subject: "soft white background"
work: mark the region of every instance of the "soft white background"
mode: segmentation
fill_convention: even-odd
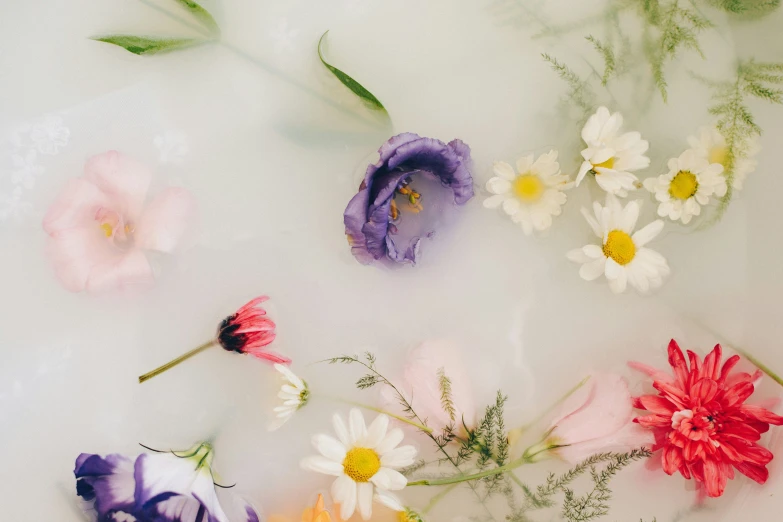
[[[192,32],[153,7],[173,7],[165,0],[5,0],[0,10],[0,201],[12,195],[13,133],[54,113],[70,131],[69,143],[54,155],[39,155],[34,187],[23,191],[26,213],[0,222],[0,446],[2,453],[1,519],[25,522],[82,520],[71,472],[78,453],[137,452],[139,442],[158,448],[186,448],[199,439],[215,439],[217,473],[269,513],[297,514],[330,479],[299,470],[298,459],[311,453],[310,434],[331,430],[329,416],[346,408],[318,394],[374,401],[374,393],[352,390],[360,370],[310,363],[327,357],[371,348],[391,376],[398,372],[407,349],[428,338],[448,337],[460,345],[481,405],[500,387],[509,395],[509,425],[529,420],[593,368],[628,373],[636,393],[643,385],[624,369],[629,358],[664,366],[665,343],[672,337],[704,354],[721,337],[753,352],[782,371],[780,296],[783,289],[780,153],[783,108],[752,104],[764,132],[760,165],[721,223],[705,232],[668,227],[652,246],[667,256],[674,272],[662,290],[652,297],[612,296],[605,284],[583,282],[563,254],[591,239],[578,210],[597,192],[585,186],[571,193],[565,211],[546,238],[527,238],[503,216],[481,208],[482,192],[461,211],[459,222],[424,244],[420,266],[392,271],[357,265],[343,236],[342,214],[376,148],[390,136],[316,61],[316,40],[328,29],[328,57],[381,98],[394,120],[394,132],[410,131],[448,141],[458,136],[472,147],[478,187],[491,175],[491,162],[559,147],[564,170],[575,174],[578,130],[560,118],[557,103],[565,88],[538,55],[546,50],[574,64],[582,60],[589,24],[566,37],[530,39],[546,23],[577,21],[604,8],[601,2],[493,2],[489,0],[280,0],[204,1],[221,25],[226,43],[166,55],[140,58],[87,37],[114,32],[185,35]],[[156,167],[156,185],[179,184],[193,191],[202,210],[197,246],[173,259],[161,260],[159,285],[146,295],[133,298],[72,295],[60,288],[44,256],[45,235],[39,225],[46,208],[67,179],[79,175],[86,157],[115,148]],[[660,174],[668,157],[679,154],[687,136],[708,121],[706,90],[688,78],[689,68],[718,77],[729,73],[735,56],[783,60],[782,12],[759,22],[728,21],[718,14],[719,28],[703,39],[708,62],[692,57],[667,69],[671,86],[669,106],[657,102],[644,116],[625,106],[626,120],[651,142],[652,167],[642,175]],[[265,364],[214,349],[140,387],[135,377],[208,339],[221,318],[262,292],[272,297],[270,309],[279,326],[276,348],[294,358],[294,367],[314,388],[314,401],[279,433],[265,431],[279,377]],[[635,467],[614,483],[616,506],[608,520],[776,520],[782,506],[778,461],[772,462],[773,479],[762,489],[741,477],[703,512],[683,514],[694,501],[686,481]],[[466,489],[432,512],[432,520],[449,520],[474,508]],[[154,138],[167,135],[188,145],[177,154],[162,157]],[[551,461],[521,473],[533,483],[560,464]],[[406,499],[423,507],[431,491],[417,490]],[[771,396],[780,391],[768,383],[759,394]],[[645,193],[645,219],[652,214],[653,204]]]

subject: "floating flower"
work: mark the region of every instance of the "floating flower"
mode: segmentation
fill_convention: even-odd
[[[362,413],[357,409],[351,409],[348,427],[339,414],[334,416],[333,421],[338,440],[328,435],[317,435],[313,437],[313,444],[321,455],[309,457],[303,460],[301,464],[303,468],[338,477],[333,483],[331,491],[333,500],[341,504],[341,517],[348,520],[357,510],[365,521],[372,515],[372,505],[375,487],[379,496],[388,495],[389,490],[401,490],[407,485],[407,479],[396,470],[413,464],[416,454],[414,446],[398,446],[404,436],[399,427],[388,431],[389,417],[383,414],[378,415],[367,429]]]
[[[145,251],[173,252],[195,214],[195,203],[190,193],[181,188],[167,188],[145,207],[145,201],[152,174],[146,167],[114,150],[91,158],[85,163],[85,176],[71,180],[49,209],[43,221],[43,228],[50,236],[48,249],[57,277],[67,290],[97,292],[118,289],[128,289],[150,284],[153,280],[153,272]]]
[[[316,503],[313,507],[309,507],[304,510],[301,518],[301,522],[332,522],[332,518],[329,512],[325,508],[323,495],[319,494]],[[267,518],[267,522],[288,522],[287,518],[275,515]],[[334,522],[342,522],[342,519],[338,517]]]
[[[139,383],[143,382],[175,366],[212,346],[219,345],[227,351],[245,354],[274,363],[289,364],[290,359],[274,352],[265,349],[276,337],[274,322],[266,316],[266,311],[259,305],[269,299],[266,295],[251,300],[243,306],[234,314],[225,318],[219,325],[215,338],[190,351],[162,366],[146,374],[139,377]]]
[[[561,215],[561,208],[568,198],[563,190],[570,186],[568,176],[561,174],[556,151],[552,150],[548,154],[543,154],[536,159],[531,155],[519,159],[516,164],[517,172],[506,162],[495,162],[493,170],[496,176],[491,178],[485,186],[492,195],[484,201],[485,208],[496,208],[501,205],[506,214],[510,216],[513,222],[520,224],[525,234],[530,235],[533,230],[544,231],[552,225],[552,217]]]
[[[381,494],[376,494],[376,501],[388,508],[396,512],[397,516],[396,518],[397,522],[424,522],[422,516],[417,512],[410,508],[403,506],[399,499],[391,493],[383,493]]]
[[[365,265],[386,257],[393,262],[416,264],[421,236],[430,236],[433,232],[427,229],[426,216],[434,220],[448,202],[441,200],[445,193],[452,204],[463,205],[474,195],[470,167],[470,148],[460,140],[454,140],[447,144],[433,138],[424,138],[412,133],[405,133],[390,138],[379,150],[380,158],[377,163],[369,165],[358,192],[350,201],[344,213],[345,230],[354,257]],[[434,180],[442,188],[434,187],[425,195],[417,189],[416,184],[431,185]],[[407,238],[408,246],[402,249],[397,244]],[[403,221],[402,216],[407,213],[411,215]],[[412,219],[414,214],[418,214],[416,222]]]
[[[542,442],[527,449],[525,455],[528,459],[538,460],[544,456],[553,455],[575,464],[597,453],[606,452],[625,452],[636,448],[652,446],[654,439],[650,433],[633,423],[634,416],[632,399],[626,381],[618,375],[593,375],[587,383],[566,399],[551,423],[547,434]]]
[[[711,164],[717,163],[723,166],[725,175],[729,174],[729,167],[733,172],[731,185],[734,190],[741,190],[748,175],[756,169],[758,161],[753,158],[761,150],[757,137],[751,137],[741,154],[734,153],[734,157],[731,157],[725,138],[716,127],[705,126],[700,128],[696,136],[689,136],[688,141],[691,147]]]
[[[292,371],[282,364],[275,364],[274,367],[283,377],[284,383],[278,395],[284,401],[283,405],[273,408],[276,414],[277,420],[269,426],[269,430],[273,431],[279,428],[286,422],[300,409],[306,405],[310,397],[310,392],[307,383],[294,374]]]
[[[643,395],[635,399],[635,406],[651,413],[634,419],[642,426],[652,431],[656,441],[653,451],[661,451],[660,457],[664,471],[670,475],[678,471],[687,479],[694,478],[710,498],[723,495],[727,480],[734,478],[734,469],[761,484],[765,483],[768,477],[766,466],[773,458],[772,453],[757,443],[763,433],[768,432],[770,424],[783,425],[783,418],[761,407],[744,403],[755,391],[754,381],[758,377],[742,372],[731,372],[740,360],[738,355],[730,356],[721,367],[722,350],[719,344],[702,361],[693,351],[687,350],[690,367],[676,341],[672,340],[668,347],[668,360],[674,372],[674,376],[638,363],[631,363],[631,366],[651,376],[658,395]]]
[[[634,232],[640,209],[639,201],[631,201],[623,207],[615,196],[608,194],[605,207],[596,202],[593,203],[594,217],[583,207],[582,212],[596,236],[602,240],[600,245],[591,244],[568,252],[567,257],[572,261],[582,264],[579,273],[584,280],[591,281],[605,274],[613,293],[624,293],[627,283],[644,294],[651,288],[658,288],[670,271],[668,264],[665,258],[657,252],[644,246],[659,234],[664,226],[663,221],[657,220]]]
[[[470,377],[464,366],[457,347],[447,340],[434,340],[425,342],[410,351],[406,360],[402,379],[394,384],[422,419],[426,419],[428,426],[438,433],[452,427],[457,434],[466,435],[466,429],[476,428],[476,410]],[[399,399],[390,387],[383,387],[382,396],[387,407],[400,410]],[[442,394],[443,385],[447,382],[450,392],[449,406],[445,409]]]
[[[650,159],[643,154],[648,150],[649,145],[638,132],[629,132],[618,135],[623,122],[623,117],[618,111],[611,115],[607,107],[600,107],[595,114],[590,116],[582,131],[581,136],[587,147],[580,153],[584,159],[576,179],[578,186],[588,172],[592,172],[599,186],[607,192],[622,197],[627,196],[627,191],[636,189],[637,178],[632,172],[649,167]]]
[[[700,215],[702,206],[708,204],[712,196],[723,197],[728,189],[723,174],[723,166],[718,163],[711,163],[692,149],[684,151],[678,158],[671,158],[668,163],[669,172],[660,176],[645,179],[644,187],[655,195],[660,204],[657,210],[659,216],[668,217],[674,221],[681,220],[683,224],[688,224],[694,216]]]
[[[76,460],[75,472],[77,494],[84,500],[92,503],[99,522],[134,520],[156,522],[229,522],[227,517],[217,497],[211,469],[213,454],[211,445],[203,443],[183,452],[143,454],[137,457],[130,457],[114,454],[103,457],[92,454],[81,454]],[[254,510],[248,506],[241,522],[255,522],[259,520]]]

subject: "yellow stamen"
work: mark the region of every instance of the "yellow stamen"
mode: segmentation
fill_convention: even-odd
[[[391,218],[392,220],[396,220],[399,216],[399,210],[397,206],[395,201],[392,199],[391,203],[390,212]]]
[[[103,231],[106,237],[111,237],[113,233],[113,231],[112,226],[108,223],[104,223],[100,225],[100,227]]]
[[[343,461],[344,473],[356,482],[368,482],[380,469],[381,465],[379,456],[373,449],[357,447],[348,451]]]
[[[614,168],[615,158],[611,157],[603,162],[597,164],[593,164],[593,168],[599,168],[599,167],[608,169],[612,169]]]
[[[725,147],[714,147],[709,151],[708,160],[711,164],[716,163],[720,164],[726,167],[725,163],[727,159],[728,153],[728,149]]]
[[[695,175],[688,171],[679,171],[672,180],[670,184],[669,192],[672,197],[682,200],[685,200],[691,197],[697,192],[698,186],[698,181]]]
[[[527,173],[519,176],[514,180],[512,189],[515,195],[521,200],[525,202],[533,202],[539,200],[545,190],[545,186],[541,178],[536,175]]]
[[[625,265],[631,262],[635,256],[636,252],[636,247],[630,235],[620,230],[612,230],[609,233],[606,241],[603,246],[604,255],[612,259],[620,265]]]

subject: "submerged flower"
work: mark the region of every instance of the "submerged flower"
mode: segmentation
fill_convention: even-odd
[[[654,451],[662,450],[660,456],[664,471],[670,475],[678,471],[687,479],[693,478],[705,489],[708,496],[717,497],[723,494],[727,481],[734,478],[734,469],[761,484],[765,483],[768,477],[767,465],[773,458],[772,453],[758,443],[762,434],[768,431],[770,424],[783,425],[783,418],[759,406],[744,404],[755,390],[754,382],[758,377],[742,372],[732,372],[740,359],[739,355],[730,356],[721,367],[722,351],[719,344],[702,361],[693,351],[687,350],[690,367],[677,343],[673,339],[668,346],[668,360],[673,370],[674,376],[638,363],[630,363],[633,367],[653,377],[653,387],[659,392],[655,395],[643,395],[635,399],[635,406],[651,414],[635,418],[635,422],[652,431],[656,440]]]
[[[216,337],[207,342],[158,368],[139,377],[140,384],[201,352],[215,345],[219,345],[227,351],[250,355],[254,357],[274,363],[289,364],[292,360],[265,348],[276,338],[275,328],[276,324],[266,316],[266,310],[258,305],[270,299],[266,296],[261,296],[251,300],[243,306],[234,314],[225,318],[218,327]]]
[[[149,203],[145,205],[151,174],[146,167],[114,151],[91,157],[86,163],[84,177],[72,179],[48,211],[43,221],[43,228],[50,236],[48,249],[57,277],[65,288],[74,292],[85,290],[95,292],[117,289],[129,289],[149,284],[153,281],[153,271],[145,251],[174,252],[195,213],[195,203],[190,193],[181,188],[167,188]]]
[[[751,137],[740,155],[735,152],[731,154],[725,138],[717,128],[707,126],[700,128],[696,136],[691,136],[687,139],[691,147],[711,164],[717,163],[723,166],[725,175],[729,175],[729,170],[733,171],[731,187],[736,190],[741,190],[748,175],[755,170],[758,162],[753,158],[761,150],[757,137]]]
[[[278,363],[273,366],[283,376],[284,382],[277,396],[284,401],[282,405],[274,408],[277,420],[269,425],[269,430],[273,431],[279,428],[286,422],[300,409],[306,405],[310,397],[310,392],[307,383],[294,374],[290,369],[283,365]]]
[[[606,452],[624,452],[639,448],[652,446],[654,440],[650,433],[633,423],[634,414],[632,400],[626,381],[622,377],[612,374],[592,375],[588,382],[565,400],[558,413],[551,422],[550,427],[543,441],[525,451],[527,457],[537,461],[536,455],[547,455],[552,454],[571,463],[577,463],[597,453]]]
[[[485,208],[496,208],[501,205],[505,213],[509,215],[513,222],[520,224],[525,234],[530,235],[533,230],[544,231],[552,225],[552,217],[561,215],[561,208],[568,196],[562,191],[570,185],[568,176],[561,174],[556,151],[552,150],[548,154],[543,154],[536,159],[531,155],[519,159],[516,164],[517,172],[506,162],[495,162],[493,169],[496,176],[491,178],[487,183],[486,188],[492,195],[484,201]]]
[[[91,502],[96,514],[97,522],[132,521],[167,522],[230,522],[217,497],[211,469],[213,454],[211,445],[202,443],[184,452],[160,453],[146,453],[134,458],[115,454],[104,457],[92,454],[81,454],[76,460],[75,472],[77,493],[84,501]],[[242,522],[255,522],[259,520],[254,510],[247,505]]]
[[[638,132],[629,132],[618,135],[623,122],[623,117],[618,111],[611,115],[607,107],[600,107],[595,114],[591,115],[580,134],[587,147],[581,153],[584,160],[577,176],[575,184],[579,185],[588,172],[592,172],[599,186],[607,192],[623,197],[627,195],[627,191],[636,189],[637,178],[632,172],[649,167],[650,159],[643,154],[648,150],[649,145]]]
[[[593,205],[594,216],[585,209],[581,210],[596,236],[602,241],[600,245],[591,244],[568,252],[567,258],[582,265],[578,274],[584,279],[591,282],[603,274],[609,282],[609,286],[614,293],[623,293],[628,283],[643,294],[650,289],[659,287],[670,271],[667,261],[661,254],[644,246],[660,233],[664,224],[661,220],[655,220],[634,233],[640,209],[639,201],[631,201],[623,207],[615,197],[608,193],[605,207],[595,201]]]
[[[684,152],[677,158],[670,159],[668,163],[669,172],[660,176],[649,178],[644,181],[645,188],[654,194],[660,204],[657,211],[659,216],[668,217],[674,221],[681,220],[683,224],[688,224],[694,216],[700,215],[702,206],[708,204],[712,196],[723,197],[727,190],[726,180],[723,175],[723,166],[718,163],[709,163],[708,160],[689,149]]]
[[[421,418],[426,420],[428,427],[439,433],[451,426],[455,433],[464,436],[467,431],[476,427],[476,410],[470,377],[462,361],[458,348],[447,340],[434,340],[425,342],[410,351],[406,359],[402,380],[395,381],[395,386]],[[384,401],[389,409],[401,409],[399,399],[390,387],[384,387],[381,393]],[[442,399],[442,391],[447,381],[450,394],[450,405],[447,412]]]
[[[416,263],[421,237],[431,235],[426,222],[436,220],[446,204],[464,205],[474,195],[470,167],[470,148],[460,140],[454,140],[447,144],[433,138],[424,138],[412,133],[403,133],[388,140],[379,150],[380,158],[377,163],[369,165],[358,192],[350,201],[344,213],[345,232],[355,258],[365,265],[384,258],[399,263]],[[407,240],[407,246],[398,245]],[[426,195],[421,187],[427,187]]]
[[[388,431],[389,417],[383,414],[379,415],[367,428],[362,413],[357,409],[351,409],[348,427],[340,416],[336,414],[333,419],[337,439],[327,435],[317,435],[313,437],[313,444],[321,455],[309,457],[303,460],[301,464],[303,468],[338,477],[333,484],[331,490],[333,500],[341,505],[341,517],[348,520],[357,510],[365,521],[372,515],[372,505],[375,487],[378,495],[388,495],[387,491],[403,489],[407,484],[406,477],[396,470],[413,464],[417,450],[412,446],[398,446],[404,436],[399,427]]]

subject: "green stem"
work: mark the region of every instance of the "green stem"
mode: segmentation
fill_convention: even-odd
[[[542,450],[532,455],[527,455],[527,452],[521,457],[502,466],[477,473],[466,475],[460,475],[438,479],[425,479],[407,482],[407,486],[419,486],[423,485],[430,486],[436,486],[456,484],[464,482],[476,480],[508,472],[525,464],[534,462],[533,457],[542,451],[548,450]]]
[[[431,434],[433,433],[433,429],[409,419],[403,416],[392,413],[386,410],[362,403],[340,398],[328,396],[323,397],[339,402],[373,411],[387,415],[412,426],[426,433]]]
[[[139,377],[139,383],[142,383],[164,372],[216,344],[216,340],[210,340],[209,342],[205,343],[194,349],[157,368],[154,370]]]

